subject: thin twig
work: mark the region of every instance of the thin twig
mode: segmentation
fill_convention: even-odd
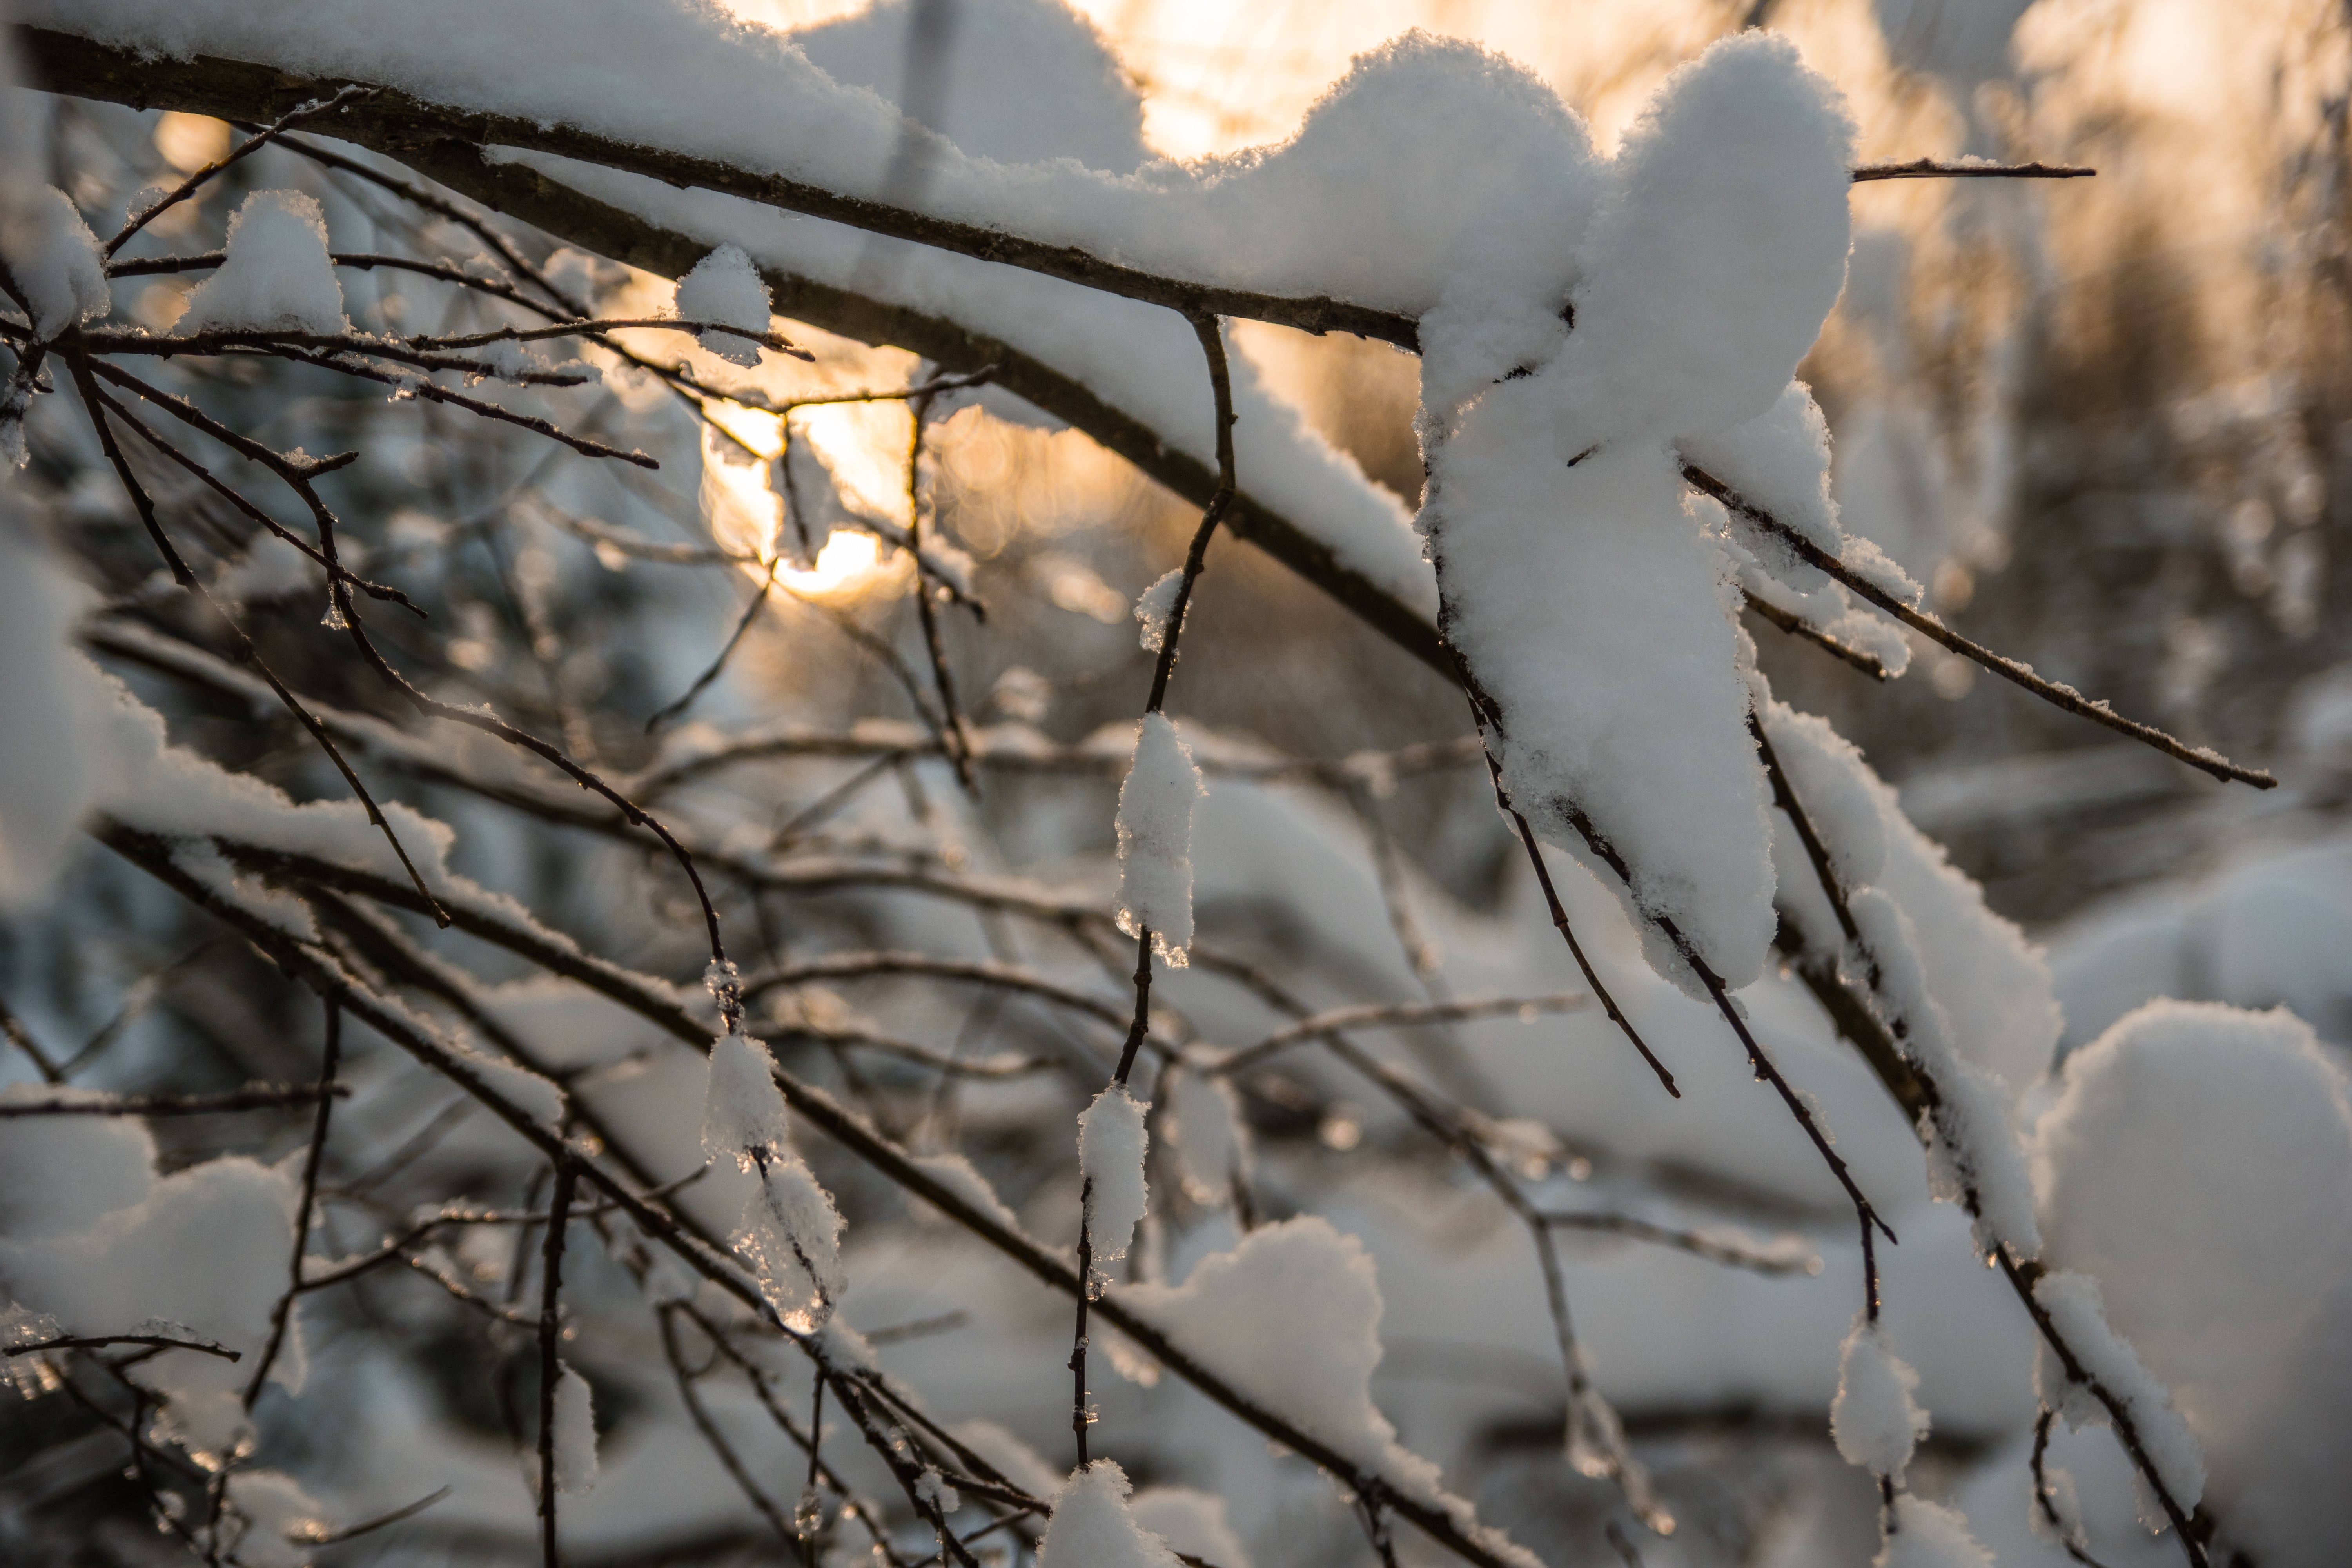
[[[120,248],[156,217],[184,200],[228,167],[257,152],[293,128],[378,96],[384,89],[352,84],[342,88],[327,100],[301,105],[252,136],[229,153],[199,168],[152,205],[131,216],[122,228],[103,246],[103,255],[110,259]]]
[[[1704,470],[1686,463],[1682,477],[1695,487],[1784,542],[1804,560],[1897,620],[2058,708],[2121,733],[2221,780],[2247,783],[2263,790],[2275,787],[2278,781],[2271,773],[2242,767],[2208,748],[2190,746],[2167,732],[2116,714],[2103,701],[2087,699],[2070,687],[2045,679],[2023,663],[2000,656],[1948,628],[1939,618],[1913,607]]]
[[[339,1001],[331,997],[324,1001],[324,1038],[321,1070],[316,1089],[318,1107],[304,1164],[293,1235],[288,1288],[273,1306],[269,1333],[252,1378],[244,1392],[243,1405],[251,1411],[282,1345],[297,1294],[301,1290],[304,1262],[328,1133],[341,1047],[341,1010]]]
[[[1581,992],[1518,998],[1507,997],[1464,1000],[1433,1004],[1404,1003],[1361,1005],[1328,1010],[1296,1022],[1221,1058],[1207,1069],[1212,1076],[1228,1077],[1262,1064],[1265,1059],[1300,1041],[1327,1037],[1343,1029],[1396,1028],[1513,1016],[1532,1023],[1532,1014],[1577,1010],[1593,999]]]
[[[1902,179],[1952,178],[2067,179],[2093,177],[2098,172],[2091,167],[2051,164],[2040,162],[2003,164],[1975,161],[1940,161],[1924,157],[1906,163],[1884,163],[1856,166],[1850,173],[1853,184]]]
[[[112,1096],[100,1099],[47,1101],[0,1101],[0,1120],[58,1116],[173,1116],[214,1114],[319,1103],[321,1121],[331,1100],[351,1097],[349,1084],[323,1082],[315,1085],[257,1086],[244,1089],[208,1094]]]
[[[542,1292],[538,1331],[540,1385],[538,1392],[539,1513],[543,1568],[561,1568],[557,1537],[555,1405],[562,1369],[559,1350],[562,1334],[561,1308],[562,1268],[571,1205],[577,1178],[576,1166],[568,1159],[558,1160],[542,1253]]]

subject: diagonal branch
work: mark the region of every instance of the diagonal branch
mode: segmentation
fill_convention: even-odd
[[[2023,664],[1998,654],[1951,630],[1938,618],[1911,606],[1700,468],[1685,463],[1682,476],[1691,485],[1783,542],[1807,562],[1901,623],[2063,710],[2115,731],[2223,781],[2244,782],[2263,790],[2275,787],[2278,780],[2268,772],[2243,768],[2208,748],[2190,746],[2165,731],[2117,715],[2103,701],[2085,698],[2073,688],[2043,679]]]

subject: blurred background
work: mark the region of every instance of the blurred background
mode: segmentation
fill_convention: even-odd
[[[1230,156],[1283,140],[1352,56],[1413,26],[1478,40],[1541,73],[1609,146],[1659,79],[1717,37],[1752,25],[1784,30],[1850,97],[1865,161],[1972,155],[2095,165],[2093,180],[1880,182],[1855,189],[1856,245],[1846,294],[1802,372],[1831,419],[1844,525],[1886,547],[1961,631],[2091,695],[2281,776],[2275,793],[2227,788],[2050,709],[1922,641],[1908,676],[1882,685],[1751,619],[1775,690],[1857,742],[1921,826],[2053,955],[2071,1047],[2155,994],[2293,1006],[2333,1043],[2352,1042],[2352,418],[2347,170],[2352,21],[2323,0],[1085,0],[1141,108],[1103,161]],[[771,572],[782,505],[768,475],[654,385],[593,348],[604,385],[530,395],[549,417],[657,454],[659,476],[590,463],[320,372],[262,361],[174,362],[161,377],[273,445],[366,454],[328,486],[358,549],[434,612],[428,631],[378,618],[415,677],[452,700],[483,700],[615,774],[643,776],[756,726],[865,740],[701,781],[674,807],[719,843],[939,874],[1014,874],[1108,897],[1115,784],[1150,673],[1130,608],[1181,554],[1197,516],[1075,431],[1042,429],[1002,399],[947,398],[931,408],[917,462],[925,525],[966,556],[988,620],[942,614],[948,658],[974,719],[1062,760],[992,780],[968,805],[924,746],[920,638],[905,557],[846,530],[809,565],[786,564],[721,677],[670,719]],[[1321,795],[1203,875],[1202,931],[1291,971],[1316,1004],[1522,984],[1557,958],[1480,770],[1390,755],[1466,733],[1460,695],[1252,549],[1221,542],[1189,625],[1176,711],[1227,763],[1307,758]],[[49,908],[0,925],[0,996],[89,1083],[199,1089],[306,1076],[316,1008],[134,872],[91,854]],[[1657,1563],[1865,1562],[1876,1545],[1866,1484],[1820,1441],[1815,1343],[1804,1372],[1689,1384],[1636,1370],[1611,1391],[1688,1527]],[[298,730],[161,660],[125,624],[201,647],[216,639],[170,595],[87,426],[52,397],[36,410],[22,493],[88,581],[101,660],[170,717],[173,739],[308,797],[342,793]],[[1402,1332],[1376,1386],[1411,1440],[1475,1457],[1480,1506],[1569,1562],[1602,1561],[1613,1493],[1562,1470],[1540,1308],[1479,1347]],[[1614,1125],[1615,1090],[1529,1107],[1464,1033],[1424,1030],[1396,1052],[1467,1103],[1549,1123],[1526,1157],[1535,1174],[1770,1233],[1830,1234],[1837,1205],[1744,1146],[1676,1153]],[[560,831],[386,762],[387,788],[459,828],[453,864],[596,948],[688,983],[702,966],[680,879],[635,844]],[[1331,1205],[1369,1234],[1382,1205],[1422,1214],[1416,1244],[1473,1282],[1502,1220],[1414,1164],[1407,1119],[1319,1064],[1262,1081],[1241,1110],[1277,1207]],[[524,1350],[425,1286],[318,1309],[322,1346],[385,1335],[410,1381],[349,1349],[399,1433],[497,1465],[534,1374]],[[1003,1394],[926,1291],[953,1248],[871,1176],[821,1149],[812,1156],[852,1217],[862,1324],[907,1328],[907,1374],[1049,1443],[1060,1385]],[[950,1094],[919,1072],[839,1068],[913,1143],[965,1151],[1041,1236],[1075,1229],[1063,1087],[1025,1079]],[[1381,345],[1243,322],[1234,337],[1265,380],[1409,509],[1418,499],[1416,360]],[[19,1468],[0,1539],[70,1562],[152,1560],[140,1503],[89,1458],[116,1458],[54,1400],[0,1410],[0,1468]],[[195,487],[152,465],[155,487],[192,519],[186,547],[307,695],[363,713],[405,718],[318,626],[315,583]],[[892,900],[789,888],[732,891],[728,912],[768,961],[877,947],[971,948],[1105,984],[1099,952]],[[528,1172],[457,1105],[386,1089],[354,1117],[366,1156],[337,1179],[386,1214],[456,1193],[520,1194]],[[271,149],[151,229],[152,251],[212,249],[246,190],[293,184],[320,197],[338,249],[478,254],[473,237],[365,184]],[[134,195],[226,150],[220,121],[52,102],[48,174],[107,234]],[[885,402],[804,410],[792,426],[854,523],[908,521],[908,409]],[[1076,1029],[956,995],[845,985],[790,1004],[984,1055]],[[731,0],[745,19],[796,31],[826,70],[898,95],[917,5]],[[749,1532],[729,1494],[655,1467],[674,1497],[583,1528],[596,1563],[725,1560]],[[693,350],[697,375],[781,399],[908,384],[917,361],[783,322],[818,361],[740,370]],[[1360,1562],[1364,1547],[1319,1480],[1286,1474],[1244,1510],[1261,1563]],[[630,1071],[644,1041],[529,989],[516,963],[468,950],[511,1014],[560,1033],[580,1074]],[[487,321],[477,297],[415,278],[344,271],[347,308],[360,325],[456,331]],[[583,1348],[604,1418],[691,1447],[641,1342]],[[668,284],[523,236],[531,257],[612,317],[656,314]],[[952,1302],[1050,1364],[1066,1327],[992,1276]],[[1140,1476],[1199,1431],[1137,1385],[1103,1397]],[[985,139],[987,5],[929,115],[959,142]],[[2017,1432],[1958,1400],[1920,1484],[1958,1487]],[[513,1556],[513,1509],[467,1498],[431,1542],[434,1562]],[[166,1125],[165,1169],[250,1144],[255,1121]],[[1169,1173],[1175,1251],[1192,1222],[1232,1204],[1208,1164]],[[192,279],[118,281],[117,313],[162,330]],[[269,1453],[360,1456],[347,1434],[281,1412]],[[520,1290],[523,1268],[487,1243],[449,1262],[486,1292]],[[490,779],[528,773],[488,743],[434,732],[454,761]],[[1264,1020],[1181,990],[1206,1036],[1234,1043]],[[1980,1346],[1965,1337],[1929,1374],[1964,1387]],[[1638,1309],[1595,1285],[1603,1347]],[[383,1507],[422,1464],[351,1488]],[[772,454],[775,420],[728,416],[744,442]],[[1298,871],[1287,889],[1246,875],[1249,854]],[[1917,1155],[1898,1124],[1885,1145],[1916,1185]],[[1541,963],[1494,957],[1525,927]],[[347,1251],[375,1236],[357,1198]],[[428,1561],[412,1533],[384,1562]]]

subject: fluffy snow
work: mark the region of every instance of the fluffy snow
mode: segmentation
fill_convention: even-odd
[[[1994,1559],[1971,1535],[1967,1518],[1956,1510],[1907,1494],[1896,1496],[1883,1547],[1873,1562],[1873,1568],[1994,1568]]]
[[[770,331],[771,302],[768,289],[749,256],[739,246],[724,245],[715,248],[677,282],[674,310],[680,320],[708,322],[762,334]],[[722,331],[696,333],[704,350],[734,364],[751,368],[761,363],[760,344]]]
[[[342,295],[329,258],[328,234],[322,211],[313,196],[294,190],[261,190],[250,194],[229,220],[225,262],[189,296],[186,310],[172,330],[182,337],[207,331],[289,331],[329,337],[349,331]]]
[[[1937,1197],[1960,1202],[1975,1199],[1978,1247],[1988,1254],[2004,1246],[2029,1258],[2042,1250],[2025,1151],[2011,1121],[2010,1100],[1999,1079],[1958,1054],[1948,1017],[1927,984],[1916,928],[1890,894],[1873,887],[1850,896],[1849,906],[1880,978],[1878,994],[1885,1014],[1904,1026],[1898,1036],[1904,1054],[1936,1083],[1941,1101],[1932,1113],[1930,1167]]]
[[[1163,647],[1170,629],[1176,597],[1184,575],[1181,569],[1173,569],[1157,580],[1138,598],[1134,610],[1135,618],[1139,624],[1139,639],[1141,648],[1156,652]]]
[[[1498,752],[1513,802],[1552,844],[1590,856],[1570,813],[1580,810],[1628,864],[1631,904],[1645,917],[1672,920],[1708,966],[1734,987],[1759,974],[1775,924],[1765,784],[1746,732],[1751,650],[1737,624],[1732,559],[1683,493],[1674,444],[1769,415],[1842,287],[1849,237],[1845,194],[1853,130],[1841,100],[1783,39],[1751,32],[1720,42],[1668,78],[1603,172],[1607,192],[1582,243],[1583,277],[1570,294],[1576,330],[1523,342],[1518,364],[1502,368],[1482,345],[1490,322],[1522,324],[1558,296],[1489,297],[1423,322],[1433,372],[1444,369],[1450,333],[1475,340],[1460,352],[1496,384],[1435,373],[1424,380],[1423,429],[1432,483],[1422,521],[1440,577],[1447,633],[1500,711]],[[1778,440],[1794,450],[1791,471],[1811,465],[1811,428],[1793,416]],[[1652,937],[1652,965],[1699,991],[1662,935]]]
[[[2118,1399],[2127,1412],[2156,1470],[2184,1510],[2193,1508],[2202,1496],[2206,1474],[2201,1448],[2175,1406],[2168,1389],[2148,1371],[2132,1345],[2107,1322],[2099,1279],[2080,1272],[2061,1269],[2046,1275],[2035,1285],[2035,1297],[2089,1377]],[[2042,1403],[2059,1413],[2072,1428],[2107,1424],[2110,1413],[2085,1384],[2074,1383],[2046,1342],[2037,1347],[2036,1383]],[[2144,1510],[2144,1521],[2153,1529],[2164,1526],[2164,1516],[2151,1507]]]
[[[44,765],[0,767],[0,910],[29,906],[42,898],[75,846],[75,830],[101,776],[106,713],[112,705],[106,684],[68,641],[89,595],[27,531],[11,499],[0,498],[0,728],[16,756],[39,755]]]
[[[1194,803],[1202,792],[1201,774],[1189,750],[1166,715],[1154,711],[1140,721],[1133,760],[1120,791],[1116,821],[1120,868],[1118,927],[1131,936],[1147,928],[1151,933],[1154,950],[1174,966],[1185,963],[1192,936],[1192,834]]]
[[[1845,542],[1830,485],[1831,458],[1827,423],[1806,384],[1792,380],[1766,412],[1736,426],[1685,438],[1678,444],[1683,456],[1832,555],[1842,554]],[[1736,512],[1729,517],[1729,533],[1776,577],[1799,593],[1812,593],[1828,580],[1819,570],[1806,563],[1784,541]]]
[[[1099,1458],[1088,1467],[1075,1470],[1052,1497],[1052,1515],[1037,1551],[1038,1568],[1181,1568],[1167,1542],[1139,1524],[1127,1504],[1131,1483],[1116,1462]]]
[[[1181,1287],[1161,1283],[1113,1285],[1112,1296],[1162,1331],[1176,1345],[1352,1462],[1425,1502],[1441,1498],[1437,1467],[1400,1447],[1394,1427],[1371,1402],[1369,1382],[1382,1355],[1379,1333],[1382,1302],[1372,1260],[1356,1237],[1341,1234],[1320,1215],[1304,1215],[1252,1230],[1234,1249],[1202,1258]],[[1312,1315],[1297,1310],[1303,1300],[1317,1303]]]
[[[144,1121],[131,1117],[68,1116],[13,1119],[0,1142],[0,1236],[13,1239],[70,1237],[86,1231],[105,1216],[144,1202],[153,1183],[154,1141]],[[0,1090],[0,1104],[105,1099],[101,1090],[17,1084]]]
[[[773,1079],[774,1063],[766,1045],[732,1032],[715,1041],[710,1060],[701,1134],[701,1150],[714,1164],[709,1186],[715,1200],[737,1208],[730,1241],[756,1273],[763,1295],[786,1325],[800,1333],[824,1326],[843,1287],[839,1240],[843,1221],[831,1197],[793,1147],[782,1097]]]
[[[1174,1552],[1200,1559],[1219,1568],[1252,1568],[1251,1560],[1228,1521],[1225,1500],[1213,1493],[1181,1486],[1152,1486],[1135,1493],[1129,1500],[1129,1512],[1144,1530],[1162,1539]]]
[[[553,1446],[556,1485],[562,1493],[586,1494],[595,1484],[599,1468],[597,1440],[591,1384],[574,1368],[562,1364],[553,1396]]]
[[[1917,1372],[1895,1353],[1883,1325],[1860,1316],[1841,1348],[1838,1391],[1830,1407],[1832,1438],[1845,1461],[1901,1484],[1916,1445],[1927,1435],[1931,1418],[1911,1398],[1920,1380]]]
[[[104,316],[111,307],[102,248],[70,197],[52,185],[30,193],[0,218],[0,249],[17,289],[31,308],[35,338],[47,342],[69,327]]]
[[[1149,1210],[1145,1166],[1148,1104],[1135,1099],[1123,1085],[1114,1084],[1103,1089],[1078,1117],[1080,1169],[1085,1186],[1087,1232],[1097,1263],[1125,1257],[1135,1228]]]
[[[2017,926],[1987,908],[1981,888],[1950,865],[1947,853],[1904,816],[1896,794],[1826,721],[1769,700],[1759,704],[1759,716],[1801,805],[1821,837],[1847,890],[1876,886],[1910,921],[1927,991],[1943,1010],[1954,1047],[1963,1058],[2000,1079],[2013,1098],[2046,1074],[2063,1026],[2050,968]],[[1775,833],[1780,900],[1812,947],[1835,952],[1844,940],[1802,848],[1792,830]]]
[[[292,1477],[277,1470],[248,1469],[234,1472],[226,1480],[226,1500],[247,1522],[235,1543],[235,1560],[252,1568],[306,1568],[313,1557],[310,1543],[331,1530],[321,1507]]]
[[[2093,1281],[2106,1321],[2169,1391],[2195,1441],[2176,1440],[2184,1474],[2202,1447],[2213,1508],[2239,1546],[2267,1564],[2330,1562],[2352,1531],[2352,1500],[2337,1483],[2352,1434],[2352,1121],[2344,1073],[2302,1022],[2283,1011],[2255,1014],[2210,1004],[2158,1002],[2131,1014],[2067,1061],[2056,1101],[2039,1123],[2033,1157],[2052,1255],[2082,1275],[2068,1289],[2087,1297]]]
[[[1089,168],[1124,174],[1150,160],[1136,92],[1109,47],[1087,20],[1066,9],[1029,0],[959,0],[953,10],[935,96],[908,111],[967,153],[1005,163],[1037,163],[1074,154]],[[892,97],[899,91],[906,68],[909,26],[920,0],[881,0],[856,14],[793,32],[793,40],[808,58],[835,82]],[[1047,96],[1004,90],[1006,83],[1043,78],[1056,89]],[[760,16],[759,0],[738,0],[737,15]]]
[[[287,1175],[237,1155],[212,1160],[154,1180],[144,1199],[101,1215],[86,1229],[67,1232],[48,1224],[48,1235],[0,1237],[0,1289],[32,1310],[47,1313],[73,1334],[130,1333],[154,1321],[247,1354],[244,1365],[193,1351],[169,1351],[140,1365],[132,1376],[166,1396],[157,1431],[186,1443],[192,1452],[220,1457],[230,1451],[247,1426],[240,1394],[286,1281],[295,1192]],[[73,1152],[73,1170],[93,1164],[102,1145],[88,1138]],[[299,1378],[299,1321],[289,1334],[289,1381]],[[0,1143],[16,1144],[25,1124],[18,1121]],[[112,1185],[108,1201],[124,1190]]]
[[[701,1146],[706,1158],[751,1169],[754,1150],[790,1147],[791,1137],[784,1100],[774,1079],[775,1063],[767,1046],[738,1032],[718,1037],[711,1051],[701,1131]]]

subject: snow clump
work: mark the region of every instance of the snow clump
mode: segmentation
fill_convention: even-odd
[[[1097,1263],[1125,1257],[1136,1226],[1149,1211],[1145,1165],[1148,1140],[1146,1120],[1149,1105],[1133,1098],[1123,1084],[1114,1084],[1103,1089],[1079,1116],[1079,1157],[1086,1194],[1085,1210],[1088,1238]]]
[[[1911,1398],[1920,1378],[1916,1371],[1895,1354],[1882,1324],[1861,1316],[1841,1347],[1839,1387],[1830,1411],[1832,1439],[1841,1456],[1849,1463],[1901,1484],[1915,1446],[1929,1432],[1929,1416]]]
[[[766,1046],[736,1031],[719,1037],[711,1052],[701,1137],[703,1153],[714,1163],[714,1186],[740,1203],[730,1242],[755,1270],[764,1297],[784,1324],[799,1333],[824,1326],[844,1286],[839,1243],[843,1221],[831,1197],[793,1147],[783,1099],[774,1080],[774,1062]]]
[[[1185,965],[1192,935],[1191,844],[1194,803],[1202,792],[1202,777],[1190,752],[1165,714],[1152,711],[1141,721],[1131,767],[1121,787],[1116,821],[1120,868],[1118,927],[1130,937],[1149,929],[1155,951],[1174,967]]]
[[[1179,1568],[1178,1560],[1165,1541],[1140,1526],[1127,1503],[1131,1483],[1119,1465],[1103,1458],[1074,1471],[1052,1498],[1052,1516],[1037,1552],[1038,1568]]]
[[[1586,861],[1631,905],[1654,968],[1696,996],[1706,988],[1660,924],[1670,921],[1700,963],[1734,989],[1759,975],[1775,928],[1767,785],[1748,731],[1753,649],[1739,625],[1730,543],[1685,497],[1676,443],[1769,418],[1748,444],[1778,445],[1788,492],[1807,503],[1800,525],[1823,532],[1827,503],[1799,479],[1815,459],[1812,424],[1787,397],[1792,374],[1842,289],[1851,236],[1847,205],[1853,125],[1841,99],[1785,39],[1755,31],[1719,42],[1669,77],[1595,178],[1603,193],[1583,233],[1552,234],[1544,244],[1576,257],[1580,277],[1522,268],[1515,295],[1475,269],[1422,325],[1432,367],[1420,421],[1432,479],[1421,522],[1438,574],[1447,632],[1489,704],[1490,737],[1513,803],[1549,841]],[[1549,318],[1544,332],[1494,330]]]
[[[677,282],[674,306],[678,320],[711,323],[764,335],[770,331],[771,300],[768,289],[746,251],[732,244],[720,246],[708,255]],[[697,340],[708,353],[746,369],[760,364],[761,347],[756,342],[726,331],[697,331]]]
[[[224,264],[189,296],[185,310],[173,328],[175,335],[187,336],[205,331],[289,331],[334,337],[350,332],[342,294],[333,272],[323,211],[314,197],[295,190],[263,190],[251,193],[229,220]]]
[[[553,1441],[555,1480],[559,1491],[575,1496],[592,1490],[597,1478],[599,1464],[591,1384],[575,1369],[563,1364],[553,1394]]]
[[[2217,1563],[2237,1552],[2283,1568],[2337,1563],[2352,1532],[2352,1492],[2339,1483],[2352,1443],[2352,1085],[2309,1026],[2282,1009],[2257,1014],[2214,1004],[2161,1001],[2138,1008],[2066,1059],[2056,1099],[2037,1125],[2032,1156],[2042,1222],[2053,1258],[2072,1271],[2044,1279],[2036,1294],[2070,1329],[2080,1319],[2092,1372],[2127,1400],[2144,1440],[2185,1509],[2204,1491],[2227,1536],[2211,1546]],[[2043,1365],[2044,1394],[2074,1423],[2105,1416],[2055,1366]]]
[[[70,197],[55,186],[46,186],[16,205],[0,229],[0,248],[19,292],[31,309],[35,340],[47,342],[69,327],[106,315],[111,305],[102,248]]]

